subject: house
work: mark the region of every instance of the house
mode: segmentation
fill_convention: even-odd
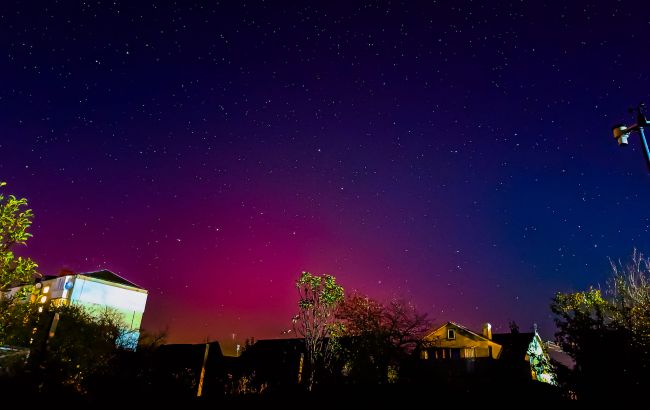
[[[529,377],[533,380],[555,385],[556,383],[554,371],[550,361],[550,357],[545,344],[535,329],[533,332],[527,333],[512,332],[510,333],[494,334],[493,341],[503,346],[501,357],[499,359],[504,362],[508,362],[513,370],[519,370],[523,377]]]
[[[81,273],[67,273],[57,276],[43,276],[35,285],[35,291],[29,295],[30,301],[42,304],[49,303],[55,306],[64,305],[78,305],[84,307],[89,313],[97,315],[109,308],[118,314],[125,331],[119,343],[123,347],[134,350],[137,346],[143,314],[145,309],[148,291],[128,280],[108,270],[102,270],[93,272]],[[15,287],[4,293],[3,297],[16,295],[24,286]]]
[[[167,396],[189,397],[200,396],[223,396],[226,370],[226,361],[222,352],[219,342],[214,341],[209,343],[191,344],[169,344],[161,345],[155,352],[153,358],[153,376],[151,382],[155,389],[164,391]]]
[[[448,322],[424,336],[418,353],[421,360],[430,363],[440,371],[444,372],[444,377],[464,377],[470,374],[478,374],[482,376],[497,375],[502,379],[519,380],[533,380],[551,384],[555,384],[555,378],[548,353],[544,343],[536,330],[530,333],[521,333],[517,332],[497,334],[492,335],[492,327],[488,322],[484,325],[481,334],[472,331],[465,327],[453,322]]]
[[[439,360],[464,359],[487,358],[497,359],[501,352],[502,346],[491,340],[491,324],[484,325],[483,335],[474,332],[454,322],[448,322],[424,336],[420,355],[422,359]]]
[[[265,340],[259,340],[242,352],[240,359],[242,366],[242,375],[254,385],[256,389],[261,390],[269,388],[284,388],[297,385],[303,382],[302,378],[307,366],[306,358],[305,344],[303,339],[269,339]]]

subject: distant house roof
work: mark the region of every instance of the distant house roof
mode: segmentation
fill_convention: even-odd
[[[301,372],[301,356],[305,351],[305,344],[303,339],[268,339],[264,340],[259,340],[245,350],[240,357],[242,361],[243,368],[248,369],[248,371],[255,371],[256,379],[261,382],[276,386],[283,385],[294,385],[300,382]]]
[[[484,336],[473,331],[461,325],[454,322],[449,321],[442,325],[435,328],[426,335],[423,339],[430,337],[441,329],[450,325],[470,335],[474,338],[481,340],[489,340]]]
[[[242,353],[247,355],[266,354],[270,352],[279,353],[290,351],[300,351],[304,350],[304,340],[302,339],[290,338],[292,339],[265,339],[257,341]]]
[[[162,345],[155,351],[153,359],[157,366],[160,366],[167,373],[172,374],[176,371],[183,369],[190,369],[194,375],[199,375],[204,363],[206,351],[206,343],[199,344],[168,344]],[[220,372],[223,367],[224,359],[219,342],[214,341],[208,343],[209,347],[207,361],[205,361],[205,368],[207,373],[213,375]]]
[[[144,289],[144,288],[120,276],[115,273],[108,270],[99,270],[101,271],[79,273],[79,275],[111,282],[129,286],[134,287],[140,289]]]
[[[501,355],[501,359],[508,360],[524,360],[529,346],[533,339],[536,333],[502,333],[500,334],[493,334],[492,340],[496,343],[502,345],[503,349]]]
[[[181,361],[194,359],[200,364],[204,356],[206,345],[204,342],[199,344],[165,344],[160,346],[158,350],[158,354]],[[223,356],[219,342],[214,341],[208,343],[210,346],[208,355],[221,357]]]

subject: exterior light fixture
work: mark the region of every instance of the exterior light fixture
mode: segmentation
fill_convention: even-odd
[[[650,125],[646,117],[646,107],[644,103],[640,103],[636,108],[630,108],[629,113],[636,113],[636,123],[630,126],[629,127],[623,124],[617,124],[612,127],[613,136],[617,141],[620,146],[627,146],[629,137],[632,132],[638,132],[641,138],[643,144],[644,150],[643,152],[645,157],[648,168],[650,171],[650,150],[644,132],[644,128]]]

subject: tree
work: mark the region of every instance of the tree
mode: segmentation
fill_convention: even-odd
[[[28,231],[32,224],[33,216],[32,210],[27,208],[28,204],[27,199],[23,198],[19,199],[13,195],[6,196],[0,192],[0,292],[6,290],[11,286],[29,283],[32,283],[37,275],[37,264],[29,258],[18,257],[14,254],[13,249],[16,245],[26,245],[26,241],[32,236]],[[6,182],[0,182],[0,189],[6,186]]]
[[[516,321],[512,320],[513,321],[509,321],[509,328],[512,334],[519,334],[520,332],[520,330],[518,324],[517,325]]]
[[[580,398],[591,400],[601,399],[608,395],[628,398],[641,397],[650,386],[647,374],[650,369],[650,261],[635,250],[629,263],[625,265],[612,262],[613,275],[609,282],[605,292],[592,288],[586,291],[571,293],[558,293],[552,301],[551,309],[556,316],[555,320],[558,330],[556,336],[558,343],[575,361],[575,368],[567,375],[572,385],[568,387]]]
[[[644,258],[642,254],[635,249],[629,262],[625,265],[610,261],[613,273],[609,288],[611,296],[611,301],[614,306],[613,311],[613,321],[629,331],[633,345],[640,349],[645,349],[648,354],[650,353],[650,259]]]
[[[337,322],[334,314],[339,305],[344,298],[344,288],[337,284],[335,277],[325,274],[321,276],[313,275],[308,272],[302,272],[296,284],[299,296],[298,308],[300,312],[294,318],[294,329],[299,336],[304,338],[308,365],[307,388],[312,391],[317,373],[328,368],[337,345],[337,339],[341,331],[340,326]]]
[[[76,393],[86,393],[89,385],[93,379],[109,371],[118,350],[119,341],[126,331],[117,312],[107,309],[99,314],[90,312],[78,305],[50,306],[32,303],[16,303],[10,300],[0,301],[0,345],[10,345],[30,348],[29,360],[26,362],[24,375],[28,375],[22,388],[27,389],[32,388],[40,391],[64,389]]]
[[[369,297],[355,293],[348,296],[337,312],[337,317],[342,321],[346,336],[345,351],[346,364],[344,369],[351,381],[365,383],[385,383],[395,381],[396,371],[400,364],[411,352],[415,348],[421,337],[431,326],[426,314],[419,313],[413,305],[401,299],[393,299],[387,304],[383,304]]]

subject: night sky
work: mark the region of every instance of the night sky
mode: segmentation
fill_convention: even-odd
[[[383,300],[399,296],[411,301],[438,323],[451,320],[475,329],[488,320],[499,333],[513,319],[526,331],[536,322],[547,339],[555,332],[548,305],[552,294],[604,283],[609,273],[608,257],[626,259],[634,247],[650,252],[650,179],[636,134],[622,150],[611,136],[612,124],[635,122],[626,108],[650,97],[650,20],[645,2],[429,2],[323,2],[322,6],[279,2],[141,2],[137,1],[39,2],[9,0],[0,2],[0,180],[8,181],[7,191],[28,198],[36,216],[32,239],[22,252],[34,258],[47,275],[67,268],[79,272],[108,268],[150,290],[143,326],[151,331],[169,326],[170,342],[279,337],[289,327],[298,302],[294,284],[301,270],[334,274],[343,286]]]

